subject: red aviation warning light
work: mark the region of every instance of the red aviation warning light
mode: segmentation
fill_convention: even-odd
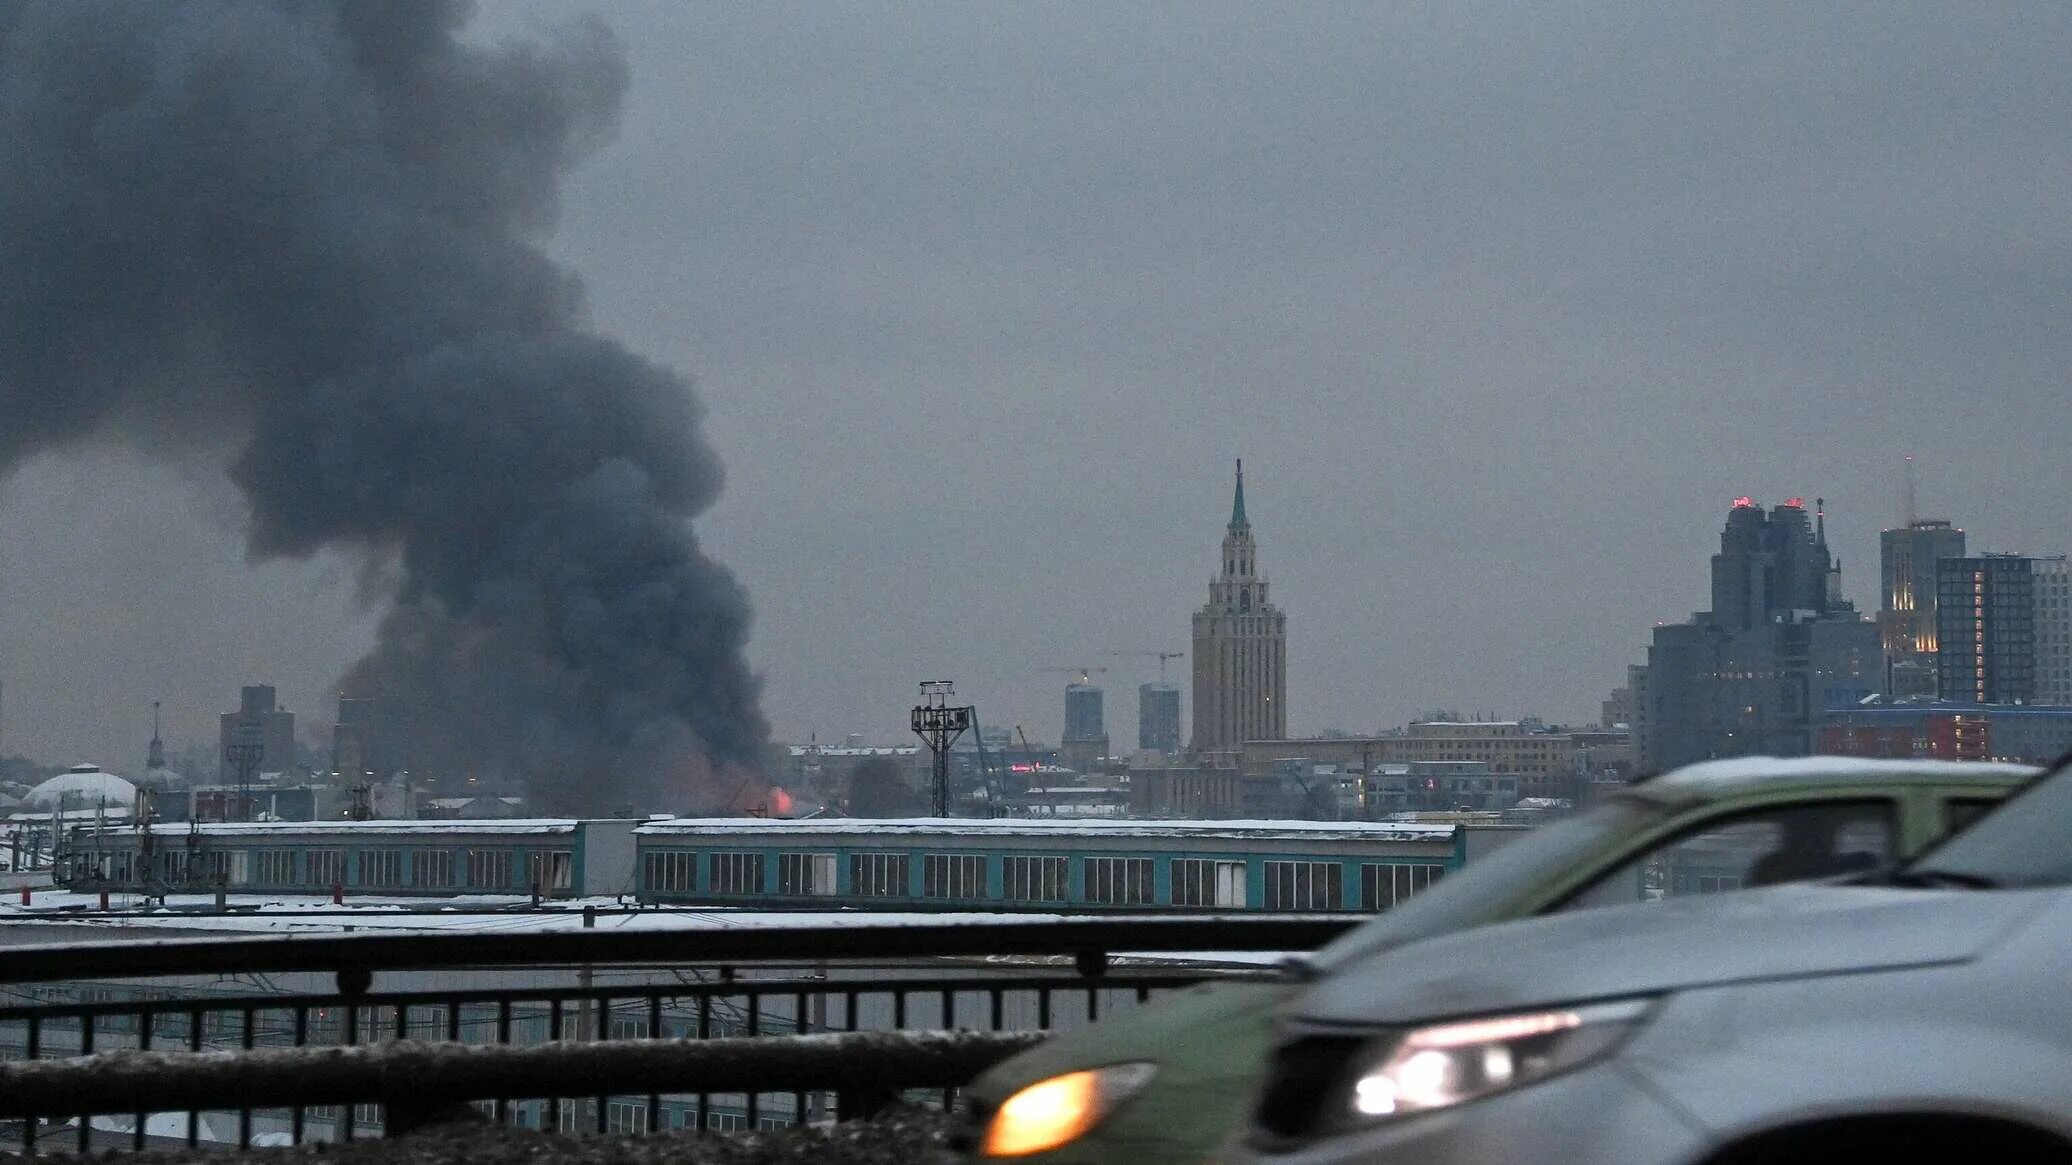
[[[1756,504],[1751,497],[1745,495],[1734,498],[1733,505],[1733,509],[1753,508]]]

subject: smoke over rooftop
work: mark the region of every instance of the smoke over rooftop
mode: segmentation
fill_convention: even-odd
[[[543,43],[464,44],[465,5],[399,0],[384,3],[0,4],[0,418],[0,475],[31,454],[114,438],[163,456],[219,455],[250,506],[249,552],[257,558],[342,550],[367,560],[387,605],[378,646],[343,678],[345,692],[382,697],[400,754],[424,770],[523,777],[545,807],[577,809],[712,807],[757,765],[767,732],[743,652],[750,607],[734,577],[704,556],[687,522],[717,497],[722,478],[686,380],[589,330],[578,281],[540,252],[562,174],[610,132],[629,78],[619,47],[601,26],[578,23]]]

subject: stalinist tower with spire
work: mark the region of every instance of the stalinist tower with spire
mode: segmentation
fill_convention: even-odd
[[[1221,574],[1209,584],[1209,602],[1193,615],[1193,754],[1208,761],[1234,757],[1246,740],[1285,739],[1287,732],[1285,667],[1286,617],[1268,601],[1268,582],[1257,569],[1255,545],[1246,512],[1242,464],[1239,460],[1232,513],[1222,546]]]

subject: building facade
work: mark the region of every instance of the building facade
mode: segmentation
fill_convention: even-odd
[[[331,770],[342,780],[365,779],[383,779],[404,767],[392,756],[387,737],[388,724],[381,701],[374,697],[353,697],[341,696],[338,701],[338,712],[333,732]]]
[[[1965,556],[1965,533],[1946,520],[1912,520],[1904,527],[1881,531],[1881,585],[1882,605],[1879,615],[1880,636],[1887,667],[1886,694],[1895,698],[1935,694],[1937,686],[1937,563],[1945,559]]]
[[[1246,512],[1242,466],[1239,462],[1231,517],[1222,546],[1221,573],[1210,584],[1209,601],[1193,616],[1193,751],[1197,756],[1233,758],[1246,740],[1285,738],[1287,722],[1285,657],[1286,623],[1284,614],[1269,602],[1267,578],[1258,571],[1255,542]]]
[[[295,764],[295,713],[276,707],[276,689],[270,685],[248,685],[241,689],[240,710],[220,715],[219,733],[220,779],[227,783],[238,783],[246,775],[256,778],[261,773],[289,771]],[[239,765],[250,765],[250,774],[241,774]]]
[[[2036,701],[2035,560],[2020,555],[1988,554],[1981,556],[1943,559],[1938,562],[1937,638],[1938,694],[1942,699],[1982,704],[2024,704]]]
[[[1105,730],[1103,689],[1083,681],[1068,685],[1065,692],[1065,727],[1061,742],[1061,759],[1066,766],[1083,773],[1095,771],[1109,754],[1109,738]]]
[[[1138,749],[1171,754],[1179,752],[1182,746],[1180,689],[1177,685],[1161,681],[1139,685]]]
[[[1990,760],[2049,765],[2072,751],[2072,707],[2032,705],[1984,705],[1934,699],[1911,699],[1889,704],[1875,704],[1830,712],[1819,736],[1822,754],[1950,760]]]
[[[1813,752],[1821,712],[1868,698],[1882,685],[1885,670],[1878,625],[1862,618],[1840,597],[1839,571],[1826,546],[1823,514],[1812,524],[1801,501],[1793,498],[1768,512],[1744,496],[1732,506],[1712,566],[1712,608],[1683,623],[1656,627],[1645,674],[1646,700],[1636,752],[1642,773],[1659,772],[1705,759],[1750,755],[1800,756]]]
[[[2072,566],[2063,555],[2032,560],[2034,602],[2036,701],[2042,704],[2061,707],[2072,706]]]

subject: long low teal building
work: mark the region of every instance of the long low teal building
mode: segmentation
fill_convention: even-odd
[[[642,898],[664,903],[819,905],[933,908],[1070,909],[1155,908],[1218,910],[1324,911],[1385,909],[1471,859],[1471,851],[1498,838],[1457,824],[1124,820],[836,820],[678,819],[650,822],[636,828]]]
[[[635,820],[515,819],[471,821],[415,820],[218,823],[157,823],[146,829],[114,827],[72,834],[56,871],[60,882],[77,891],[101,888],[140,893],[207,892],[442,896],[475,895],[565,897],[633,894],[636,890]]]
[[[535,895],[542,898],[633,897],[649,903],[804,908],[1351,911],[1385,910],[1519,830],[1458,823],[1001,819],[807,820],[725,819],[254,822],[110,827],[71,834],[58,877],[73,890],[109,889],[124,892],[388,896]]]

